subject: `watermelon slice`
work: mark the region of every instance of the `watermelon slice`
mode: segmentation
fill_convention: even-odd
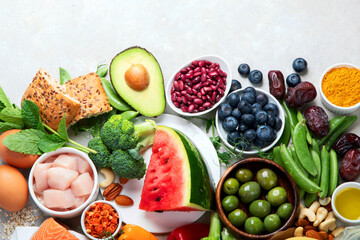
[[[211,210],[213,199],[213,191],[211,187],[210,181],[206,166],[200,154],[194,145],[185,135],[178,131],[164,126],[157,126],[153,145],[151,158],[146,175],[142,192],[139,208],[148,211],[182,211],[205,210]]]

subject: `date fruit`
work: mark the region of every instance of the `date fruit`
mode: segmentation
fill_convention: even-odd
[[[325,137],[329,132],[329,126],[328,117],[326,113],[321,107],[317,106],[311,106],[305,110],[304,114],[305,120],[306,118],[306,123],[308,127],[313,134],[315,136],[321,138],[321,137]]]
[[[269,86],[270,92],[276,99],[280,100],[284,97],[285,93],[285,86],[284,77],[282,73],[280,71],[276,70],[271,70],[273,71],[269,71],[268,76],[269,82]]]
[[[348,150],[352,149],[356,149],[360,148],[360,137],[353,133],[346,133],[342,135],[336,140],[332,146],[332,147],[336,152],[338,154],[341,156],[344,156]]]
[[[359,177],[360,173],[360,151],[356,149],[350,149],[345,155],[342,161],[340,169],[340,174],[342,178],[346,181],[351,181],[355,180]]]
[[[313,84],[309,82],[305,81],[304,82],[300,82],[298,85],[293,88],[289,87],[285,96],[285,101],[287,105],[288,106],[292,108],[296,109],[300,107],[304,104],[308,102],[312,101],[316,98],[317,94],[316,90]]]

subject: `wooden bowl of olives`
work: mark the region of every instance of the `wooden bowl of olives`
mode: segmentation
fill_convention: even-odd
[[[260,158],[246,158],[248,159],[238,161],[229,167],[222,176],[217,186],[216,193],[216,203],[218,212],[221,219],[224,224],[229,230],[243,239],[268,239],[277,232],[284,230],[294,224],[297,211],[298,211],[299,199],[298,191],[295,183],[289,174],[279,165],[271,160]]]

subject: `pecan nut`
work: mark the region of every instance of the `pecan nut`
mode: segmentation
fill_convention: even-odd
[[[103,197],[105,197],[107,201],[111,201],[115,199],[120,193],[122,190],[122,186],[118,183],[112,183],[105,189],[103,193]]]
[[[305,236],[311,238],[313,238],[319,240],[324,240],[322,237],[317,231],[313,230],[310,230],[306,232]]]
[[[116,197],[115,200],[116,204],[117,204],[121,206],[130,206],[134,204],[133,200],[129,197],[125,195],[120,195]]]

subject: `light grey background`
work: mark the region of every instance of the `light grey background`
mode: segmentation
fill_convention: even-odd
[[[58,78],[58,66],[64,67],[74,77],[95,71],[98,63],[108,63],[119,52],[133,45],[138,45],[151,51],[161,65],[165,83],[173,72],[184,63],[198,56],[208,54],[217,54],[229,61],[233,74],[233,78],[239,79],[244,87],[250,85],[248,80],[239,76],[236,69],[240,63],[246,62],[254,69],[260,69],[265,77],[261,88],[268,89],[267,71],[276,69],[281,70],[285,77],[292,72],[291,63],[297,57],[304,57],[308,63],[308,71],[302,75],[302,79],[317,84],[322,73],[328,66],[340,62],[348,62],[360,66],[360,42],[359,38],[360,24],[360,1],[311,1],[261,1],[257,0],[245,1],[226,0],[222,1],[154,1],[137,1],[133,0],[109,1],[24,1],[0,0],[0,84],[13,102],[19,104],[21,96],[39,68],[44,67],[53,76]],[[360,135],[359,119],[356,125],[350,130]],[[320,105],[319,94],[314,103]]]

